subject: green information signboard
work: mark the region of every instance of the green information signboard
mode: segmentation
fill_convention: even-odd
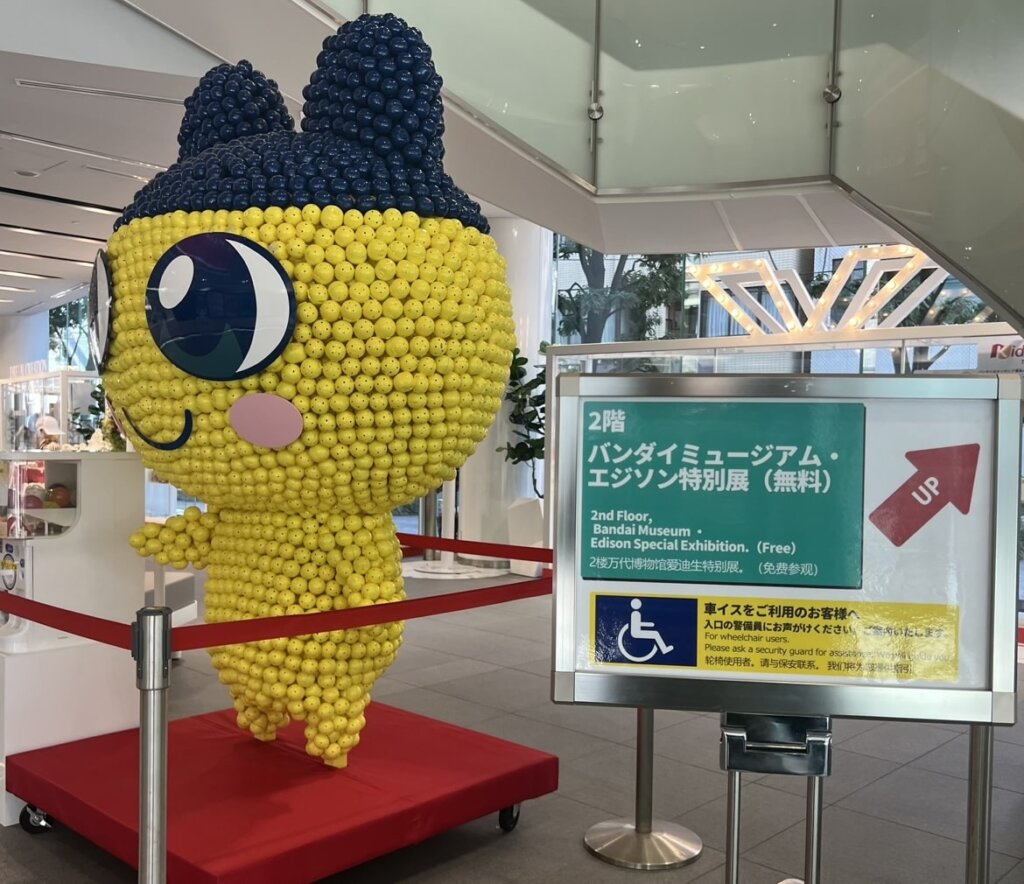
[[[583,428],[580,474],[581,576],[586,579],[854,588],[861,587],[865,408],[859,403],[609,400],[582,402]],[[828,530],[841,525],[841,534]]]

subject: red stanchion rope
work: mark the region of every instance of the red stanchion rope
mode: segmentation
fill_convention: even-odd
[[[547,548],[533,547],[525,547],[494,543],[397,533],[397,538],[404,547],[418,550],[427,549],[468,553],[484,556],[520,560],[548,564],[553,563],[553,551]]]
[[[8,592],[0,593],[0,611],[88,639],[128,650],[131,649],[131,625],[57,607],[21,597]]]
[[[552,587],[550,573],[542,577],[498,586],[380,604],[373,604],[353,609],[278,617],[271,617],[183,627],[172,630],[172,650],[178,651],[251,642],[370,626],[487,606],[549,594]]]
[[[484,588],[335,611],[242,620],[225,623],[181,627],[172,630],[172,648],[178,651],[357,628],[481,607],[550,594],[552,587],[550,571],[541,577]],[[131,650],[131,625],[57,607],[6,592],[0,594],[0,611],[72,634],[123,649]],[[398,538],[405,548],[446,550],[545,563],[552,561],[552,551],[548,549],[400,534]]]

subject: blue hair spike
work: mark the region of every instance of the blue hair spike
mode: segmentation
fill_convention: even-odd
[[[185,103],[185,112],[178,137],[179,161],[141,189],[115,225],[176,210],[235,209],[315,203],[362,210],[391,208],[453,218],[487,233],[490,227],[477,205],[444,171],[442,84],[421,33],[393,14],[360,16],[326,38],[308,85],[303,89],[303,119],[298,133],[277,86],[246,61],[211,68]]]
[[[253,68],[250,62],[243,60],[236,65],[222,64],[207,72],[189,97],[184,100],[185,112],[178,135],[179,152],[178,162],[196,156],[215,144],[226,143],[247,135],[268,132],[294,132],[294,122],[275,83]]]

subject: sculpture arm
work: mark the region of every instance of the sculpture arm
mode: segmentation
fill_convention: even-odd
[[[141,556],[152,556],[160,565],[168,565],[179,570],[191,565],[199,570],[206,567],[215,528],[219,521],[219,516],[214,512],[203,513],[196,507],[188,507],[182,516],[174,516],[168,519],[165,524],[147,523],[130,538],[130,543]]]

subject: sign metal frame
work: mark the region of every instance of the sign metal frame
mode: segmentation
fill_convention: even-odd
[[[555,545],[553,692],[554,702],[784,715],[811,715],[993,724],[1014,724],[1016,709],[1017,624],[1016,620],[1022,407],[1021,375],[955,375],[902,377],[751,375],[672,376],[561,374],[556,382],[558,403],[550,481]],[[576,670],[577,581],[579,572],[578,480],[583,400],[631,398],[754,400],[764,398],[863,402],[869,400],[985,400],[993,402],[992,472],[975,480],[991,482],[992,504],[990,545],[991,587],[983,594],[989,607],[990,638],[987,688],[949,688],[890,683],[870,684],[813,683],[786,681],[783,676],[771,681],[736,678],[679,677]],[[710,594],[717,591],[714,584],[705,584]],[[680,583],[692,592],[693,583]]]

